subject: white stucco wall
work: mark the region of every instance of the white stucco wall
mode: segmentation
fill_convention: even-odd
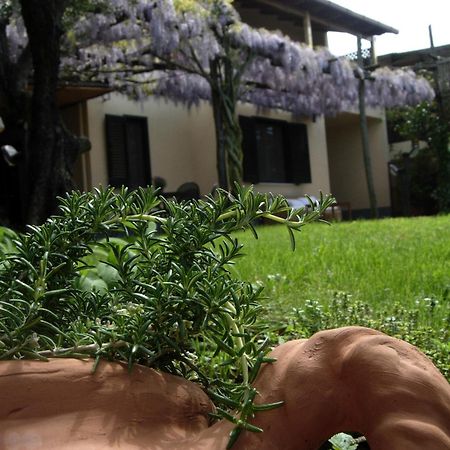
[[[197,116],[196,112],[183,111],[171,103],[153,99],[140,104],[129,100],[118,94],[112,94],[88,102],[88,114],[89,132],[92,145],[91,155],[92,177],[93,186],[101,184],[106,185],[108,181],[105,126],[105,114],[147,116],[150,147],[150,159],[152,175],[164,177],[168,183],[167,190],[175,190],[182,182],[194,180],[197,169],[194,165],[195,159],[192,153],[193,149],[191,142],[191,129],[196,128],[195,123]],[[208,129],[204,128],[198,131],[205,135],[205,145],[210,141]]]
[[[369,209],[369,200],[364,166],[360,131],[359,126],[359,115],[351,113],[346,113],[333,118],[327,119],[327,136],[328,156],[330,171],[331,191],[338,201],[345,202],[350,202],[353,209]],[[389,181],[387,165],[389,158],[389,149],[384,114],[380,112],[371,112],[368,118],[369,145],[372,165],[374,182],[378,205],[380,207],[390,207]]]
[[[105,114],[146,116],[148,121],[151,166],[152,176],[161,176],[167,180],[167,191],[175,190],[181,184],[188,181],[198,182],[202,194],[209,193],[217,179],[214,121],[211,108],[206,102],[191,110],[160,99],[151,98],[142,104],[131,101],[118,94],[110,94],[105,97],[89,100],[87,108],[89,135],[92,145],[90,160],[92,171],[92,186],[108,184],[105,126]],[[325,122],[321,117],[314,121],[310,119],[300,120],[307,125],[311,167],[312,183],[300,185],[286,184],[259,184],[256,188],[262,192],[278,193],[291,197],[297,197],[306,194],[317,195],[319,191],[329,192],[330,188],[325,128]],[[277,111],[257,111],[252,105],[241,105],[238,110],[239,115],[256,116],[290,121],[294,120],[289,113]]]

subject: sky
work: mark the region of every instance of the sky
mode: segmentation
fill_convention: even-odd
[[[376,37],[375,46],[377,55],[426,48],[430,46],[428,26],[432,25],[434,46],[450,44],[450,0],[333,0],[331,1],[360,14],[364,15],[399,30],[399,34],[388,33]],[[338,56],[356,51],[356,37],[343,33],[328,33],[328,39],[329,47],[332,53]],[[363,41],[363,47],[369,47],[368,41]]]

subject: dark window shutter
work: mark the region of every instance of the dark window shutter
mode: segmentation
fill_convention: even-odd
[[[243,166],[243,180],[248,182],[255,183],[259,183],[258,168],[257,145],[256,138],[255,119],[250,117],[240,116],[239,121],[242,133]]]
[[[144,117],[125,116],[125,138],[128,161],[128,181],[127,185],[131,188],[134,189],[140,186],[144,187],[151,184],[151,178],[149,158],[149,149],[148,134],[147,119]]]
[[[286,182],[297,184],[311,182],[311,174],[307,131],[307,127],[305,124],[293,123],[285,123],[285,143],[284,141],[285,149]]]
[[[106,141],[108,162],[109,184],[114,187],[127,186],[133,189],[151,184],[151,177],[149,147],[147,119],[145,117],[125,116],[105,115],[106,137]]]
[[[285,152],[284,145],[284,131],[283,122],[272,120],[258,120],[255,125],[256,131],[256,140],[258,156],[258,173],[260,182],[282,183],[286,182]]]
[[[105,117],[106,133],[106,140],[109,180],[109,184],[115,187],[119,187],[128,183],[128,163],[126,150],[125,131],[125,120],[122,116],[106,115]]]

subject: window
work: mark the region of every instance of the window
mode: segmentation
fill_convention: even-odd
[[[244,156],[243,169],[244,181],[255,183],[265,182],[298,184],[311,182],[307,128],[305,124],[291,123],[283,121],[241,116],[239,120],[243,136],[243,152]]]
[[[116,187],[124,185],[133,189],[142,186],[146,186],[151,184],[151,176],[149,152],[147,117],[105,115],[106,135],[106,139],[108,162],[109,184]]]

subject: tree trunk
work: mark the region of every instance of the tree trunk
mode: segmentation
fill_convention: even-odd
[[[23,163],[27,174],[27,186],[26,190],[28,202],[26,215],[28,223],[36,224],[45,220],[48,216],[56,211],[56,196],[61,195],[72,187],[70,173],[78,153],[77,139],[69,134],[62,124],[57,103],[56,96],[60,59],[60,47],[62,32],[62,18],[66,3],[62,0],[21,0],[22,14],[29,38],[33,67],[33,88],[31,108],[29,138],[29,143]]]
[[[237,99],[237,90],[233,78],[233,69],[229,60],[219,58],[211,62],[211,79],[212,103],[215,125],[218,179],[220,187],[227,190],[234,190],[234,183],[242,184],[242,169],[243,165],[242,144],[242,135],[236,111]]]
[[[27,47],[17,61],[11,60],[6,29],[8,22],[8,17],[0,17],[0,116],[4,123],[5,129],[0,135],[0,146],[7,145],[12,145],[19,153],[24,154],[26,143],[27,126],[30,101],[30,95],[27,88],[31,65],[31,55]],[[24,187],[21,181],[21,166],[10,167],[0,155],[0,224],[20,228],[24,221],[23,206]]]

